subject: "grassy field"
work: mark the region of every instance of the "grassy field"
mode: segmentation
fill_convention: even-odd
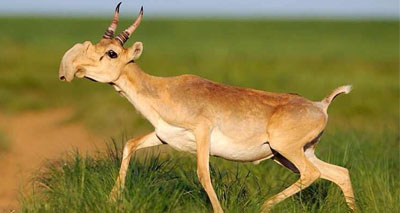
[[[353,92],[334,101],[329,110],[330,122],[317,150],[317,154],[322,159],[350,169],[358,205],[362,212],[400,212],[399,155],[399,23],[394,21],[316,21],[251,20],[145,20],[132,39],[144,42],[144,53],[138,63],[145,71],[153,75],[166,76],[190,73],[228,84],[279,92],[295,92],[314,100],[320,100],[338,85],[353,84]],[[110,86],[81,80],[69,84],[58,82],[58,66],[64,52],[75,43],[87,40],[94,42],[98,41],[110,20],[84,19],[4,18],[0,19],[0,44],[3,49],[0,53],[0,109],[11,114],[25,110],[67,106],[77,110],[74,120],[83,120],[95,132],[116,138],[126,135],[131,136],[150,131],[151,126],[138,115],[128,101],[120,98]],[[127,177],[128,185],[121,203],[106,203],[107,195],[111,188],[119,167],[120,148],[109,149],[108,155],[81,158],[72,153],[71,158],[50,164],[45,171],[38,173],[34,181],[37,186],[31,195],[23,197],[21,202],[23,211],[36,212],[80,212],[84,211],[109,212],[149,211],[160,212],[209,212],[211,208],[206,195],[197,181],[193,156],[173,151],[155,148],[152,152],[161,153],[159,157],[138,152],[145,156],[134,162]],[[265,198],[283,190],[299,177],[269,160],[258,165],[238,163],[212,158],[212,176],[215,187],[224,209],[228,212],[256,212]],[[318,181],[308,189],[278,205],[275,212],[348,212],[338,187],[325,181]],[[124,19],[119,26],[126,27],[129,22]],[[117,140],[117,148],[125,140]],[[113,111],[113,116],[102,116]]]

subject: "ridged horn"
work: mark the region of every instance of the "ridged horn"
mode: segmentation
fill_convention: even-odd
[[[122,2],[120,2],[117,6],[115,10],[114,16],[112,21],[110,25],[107,29],[103,36],[103,38],[107,39],[111,39],[114,38],[114,34],[117,28],[119,17],[119,8]]]
[[[123,31],[117,36],[114,38],[117,39],[123,47],[124,44],[130,37],[140,24],[143,16],[143,6],[142,6],[138,16],[132,25],[125,30]]]

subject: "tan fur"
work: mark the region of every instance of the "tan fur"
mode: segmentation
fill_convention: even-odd
[[[112,84],[115,89],[123,96],[127,98],[135,107],[154,126],[155,131],[145,136],[133,139],[126,143],[123,153],[123,158],[119,175],[111,195],[114,199],[118,197],[124,186],[126,172],[131,154],[141,148],[155,146],[165,143],[178,150],[193,152],[197,154],[197,172],[200,181],[208,195],[215,212],[223,212],[215,192],[211,184],[209,172],[209,154],[219,156],[230,160],[258,162],[273,157],[273,152],[278,153],[294,165],[300,171],[300,179],[295,183],[280,193],[267,200],[262,207],[263,212],[269,211],[274,205],[308,186],[320,177],[331,181],[339,185],[343,191],[350,208],[354,210],[355,206],[354,197],[348,172],[345,168],[332,165],[317,159],[313,153],[315,143],[305,151],[304,146],[319,135],[324,129],[328,119],[326,111],[329,104],[337,94],[350,92],[350,87],[346,86],[338,88],[320,102],[314,102],[300,96],[286,93],[275,93],[231,86],[214,82],[192,75],[185,75],[174,77],[157,77],[149,75],[142,71],[137,64],[131,61],[140,57],[143,49],[142,43],[138,42],[126,50],[117,39],[103,39],[94,45],[89,42],[78,44],[65,53],[60,68],[60,79],[70,81],[75,77],[86,77],[100,82]],[[111,58],[106,54],[110,49],[118,54],[118,58]]]

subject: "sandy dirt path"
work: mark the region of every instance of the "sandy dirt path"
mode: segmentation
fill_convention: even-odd
[[[76,123],[65,122],[72,114],[73,110],[63,109],[52,109],[52,110],[29,112],[21,113],[15,116],[5,116],[0,113],[0,127],[5,133],[10,144],[9,148],[6,152],[0,153],[0,212],[18,209],[18,201],[19,193],[21,189],[27,190],[33,172],[38,170],[45,160],[53,159],[61,156],[67,152],[78,148],[81,153],[90,153],[104,145],[104,140],[100,137],[92,135],[88,132],[84,125],[80,123]]]

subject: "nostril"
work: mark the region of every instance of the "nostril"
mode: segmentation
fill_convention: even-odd
[[[65,81],[66,77],[65,79],[65,76],[60,76],[60,80],[63,81]]]

